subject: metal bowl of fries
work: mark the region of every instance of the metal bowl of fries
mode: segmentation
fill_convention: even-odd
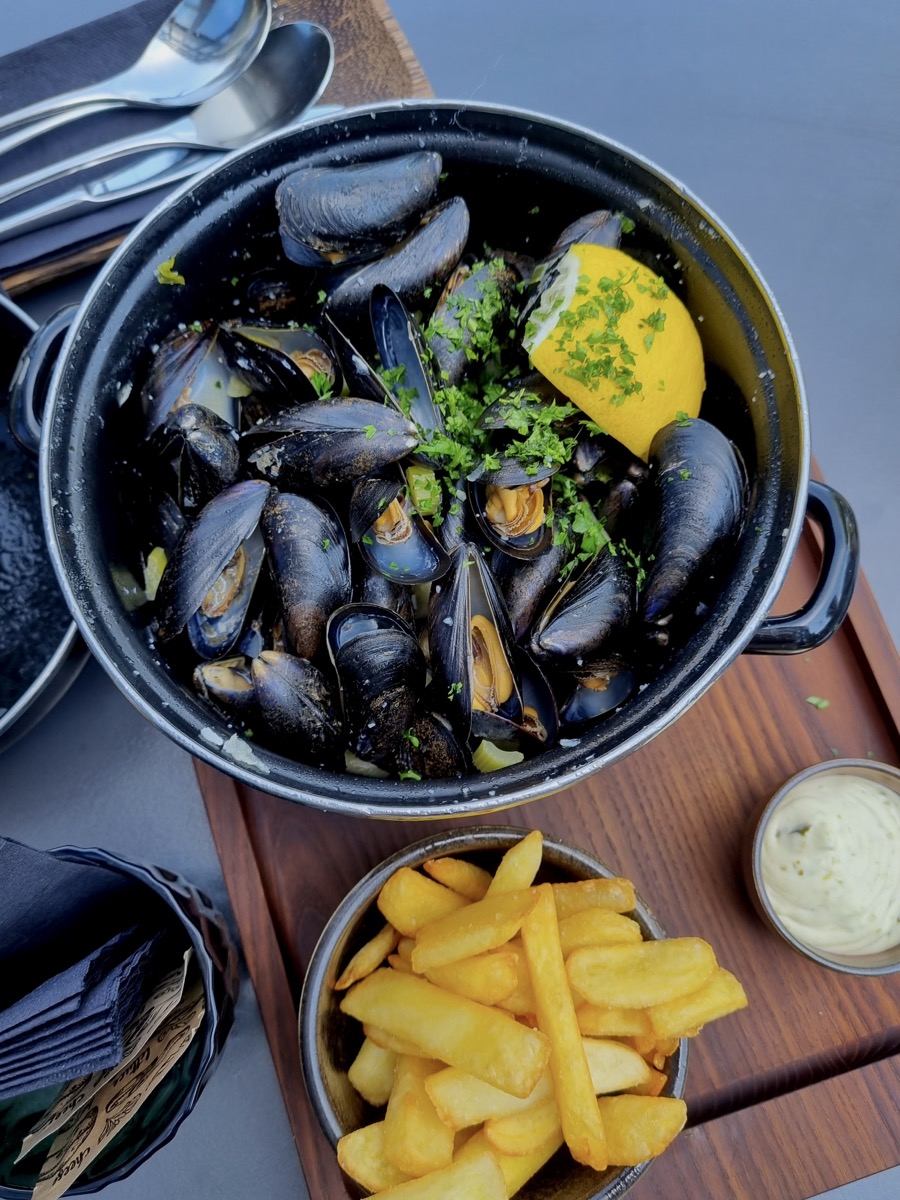
[[[305,1086],[353,1194],[375,1193],[420,1176],[423,1198],[454,1194],[517,1195],[523,1200],[606,1200],[623,1195],[684,1124],[688,1032],[747,1003],[739,984],[716,964],[712,949],[696,938],[668,939],[634,887],[584,851],[516,827],[475,827],[445,832],[415,843],[386,859],[355,886],[332,915],[312,955],[301,998],[299,1032]],[[591,977],[608,950],[623,961],[649,945],[650,970],[628,968],[598,1006]],[[594,1167],[575,1160],[564,1142],[581,1154]]]

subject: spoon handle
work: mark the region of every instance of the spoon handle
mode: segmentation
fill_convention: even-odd
[[[57,95],[28,106],[0,116],[0,134],[8,134],[15,130],[18,134],[0,141],[0,153],[16,147],[46,131],[93,113],[128,103],[126,98],[116,94],[115,79],[111,79],[102,84],[92,85]],[[52,118],[52,123],[46,122]]]
[[[152,130],[97,147],[0,185],[0,203],[14,199],[45,185],[124,156],[147,150],[160,150],[178,147],[201,149],[206,148],[214,149],[219,147],[205,147],[197,141],[197,130],[189,117],[171,123],[158,130]]]
[[[111,99],[106,101],[97,101],[87,102],[76,107],[62,110],[28,124],[17,127],[15,131],[0,140],[0,159],[5,154],[29,142],[45,133],[86,116],[125,106],[125,102]]]

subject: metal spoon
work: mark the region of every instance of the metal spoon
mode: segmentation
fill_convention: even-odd
[[[269,34],[258,56],[239,79],[186,115],[162,127],[101,146],[0,186],[0,202],[9,200],[64,177],[137,152],[174,148],[234,150],[291,124],[325,89],[333,68],[334,51],[331,37],[324,28],[312,23],[300,22],[280,27]]]
[[[212,4],[198,4],[197,0],[181,0],[150,41],[138,61],[124,71],[101,82],[58,95],[0,117],[0,132],[15,129],[20,131],[0,142],[0,155],[42,133],[86,115],[126,105],[150,107],[191,107],[209,99],[237,79],[256,57],[268,34],[271,21],[271,0],[212,0]]]

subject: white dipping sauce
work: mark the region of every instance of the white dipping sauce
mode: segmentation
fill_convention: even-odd
[[[863,777],[824,772],[804,780],[783,800],[768,822],[761,846],[761,867],[764,884],[772,905],[788,931],[802,943],[829,954],[868,955],[900,945],[900,796],[888,788]]]

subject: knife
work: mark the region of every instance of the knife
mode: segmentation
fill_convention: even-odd
[[[95,207],[113,203],[174,185],[218,161],[224,155],[217,152],[200,153],[173,149],[150,153],[123,168],[71,188],[50,199],[28,207],[0,221],[0,242],[55,223],[60,220],[79,216]]]

